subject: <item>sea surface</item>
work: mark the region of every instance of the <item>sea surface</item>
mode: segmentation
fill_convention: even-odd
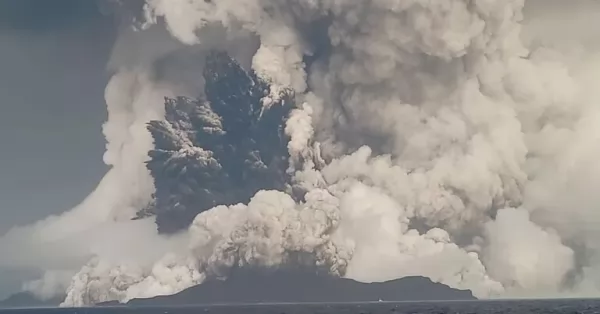
[[[136,314],[200,314],[204,313],[217,314],[235,314],[239,313],[256,314],[381,314],[385,313],[406,314],[465,314],[469,313],[492,314],[500,314],[509,313],[513,314],[530,313],[547,314],[554,313],[585,314],[600,313],[600,299],[569,299],[567,300],[553,300],[467,301],[441,302],[400,302],[344,303],[330,304],[326,303],[296,304],[269,304],[235,305],[190,306],[168,307],[106,307],[84,308],[48,308],[26,309],[0,309],[1,314],[13,313],[60,314],[115,314],[119,313]]]

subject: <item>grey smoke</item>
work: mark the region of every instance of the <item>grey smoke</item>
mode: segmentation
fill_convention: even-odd
[[[284,90],[279,99],[265,107],[264,102],[269,90],[269,84],[259,78],[252,72],[246,73],[237,62],[222,52],[212,52],[207,55],[204,72],[205,99],[193,99],[181,97],[165,100],[165,121],[150,121],[148,128],[154,139],[154,148],[149,153],[150,159],[147,164],[154,180],[155,191],[152,205],[142,215],[155,214],[159,232],[175,232],[188,227],[196,215],[217,205],[230,205],[248,202],[255,193],[263,189],[286,190],[290,178],[286,172],[288,165],[287,138],[284,133],[284,123],[294,105],[292,92]]]
[[[147,239],[164,239],[163,258],[137,260],[132,255],[113,259],[111,250],[81,250],[81,256],[96,255],[72,279],[65,305],[82,305],[110,299],[125,301],[135,297],[174,293],[236,264],[270,266],[286,263],[291,252],[305,252],[337,274],[367,283],[417,274],[458,288],[470,288],[478,297],[584,295],[598,292],[597,199],[593,187],[600,176],[595,161],[598,144],[597,75],[600,63],[591,34],[596,28],[583,23],[564,30],[578,36],[539,31],[563,23],[552,19],[552,11],[570,7],[566,16],[584,16],[594,26],[595,2],[580,0],[569,3],[554,1],[546,7],[541,1],[506,0],[429,2],[376,0],[359,2],[329,0],[301,1],[191,1],[147,0],[144,30],[131,35],[138,38],[164,27],[178,41],[168,53],[158,47],[119,65],[106,93],[110,117],[104,130],[109,144],[104,160],[114,167],[88,201],[65,216],[8,234],[22,240],[32,233],[67,239],[99,225],[127,224],[134,213],[152,201],[152,178],[143,165],[153,142],[144,127],[149,120],[161,120],[163,96],[196,96],[202,81],[178,72],[187,55],[216,48],[239,53],[233,57],[271,84],[269,97],[276,99],[283,88],[293,89],[297,106],[284,128],[290,139],[288,149],[293,184],[307,194],[300,202],[283,191],[260,191],[245,205],[221,205],[197,215],[188,231],[168,239],[144,228]],[[326,51],[317,51],[305,26],[315,20],[327,26]],[[257,44],[242,52],[232,48],[243,41]],[[154,223],[152,217],[135,222],[147,227]],[[305,65],[305,55],[316,58]],[[158,71],[159,65],[175,71]]]

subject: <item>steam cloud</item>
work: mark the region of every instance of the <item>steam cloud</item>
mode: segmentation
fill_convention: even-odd
[[[147,0],[144,7],[144,23],[139,31],[124,31],[111,64],[116,71],[106,90],[109,118],[104,128],[108,144],[105,160],[113,168],[83,204],[59,217],[50,218],[33,226],[16,228],[0,240],[0,246],[12,252],[0,262],[10,266],[39,260],[37,267],[53,271],[72,270],[86,263],[70,280],[65,307],[175,293],[236,266],[257,265],[268,267],[294,262],[298,254],[340,276],[368,282],[419,274],[454,287],[471,289],[477,297],[587,295],[599,292],[600,268],[597,224],[599,197],[595,190],[600,179],[598,121],[599,47],[590,34],[600,12],[596,1],[584,1],[486,0],[419,1],[255,0],[184,1]],[[148,152],[162,150],[194,163],[212,162],[217,176],[238,174],[246,170],[222,169],[217,149],[186,134],[177,138],[182,144],[166,151],[147,130],[147,123],[179,135],[172,123],[186,119],[168,119],[170,114],[184,111],[164,112],[164,96],[205,110],[205,118],[228,119],[213,108],[215,99],[203,92],[206,79],[202,75],[211,50],[227,51],[238,63],[229,66],[265,84],[259,103],[265,111],[287,105],[280,95],[292,95],[295,104],[281,128],[288,138],[283,144],[288,160],[285,175],[264,175],[273,186],[257,185],[261,190],[245,197],[250,183],[243,185],[242,193],[212,208],[190,208],[195,217],[186,231],[160,236],[153,226],[178,203],[161,202],[162,195],[151,159],[147,170]],[[566,18],[578,16],[589,22],[563,27],[551,17],[558,11]],[[28,286],[46,296],[57,283],[43,283],[43,279]],[[126,55],[131,44],[144,46],[139,56]],[[132,220],[140,210],[154,207],[150,217]],[[259,142],[274,143],[257,133],[243,135]],[[119,230],[137,239],[124,242]],[[265,157],[266,149],[250,148]],[[205,195],[224,191],[218,186]],[[168,233],[183,227],[175,223]],[[47,275],[49,281],[62,277]]]

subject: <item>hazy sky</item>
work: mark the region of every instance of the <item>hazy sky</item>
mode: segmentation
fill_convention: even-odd
[[[42,1],[32,0],[0,1],[0,148],[0,234],[5,233],[10,226],[32,222],[53,213],[58,213],[72,207],[82,200],[95,186],[106,170],[102,160],[104,141],[101,131],[102,122],[107,118],[103,95],[108,77],[105,67],[115,35],[115,27],[110,17],[101,14],[93,1],[65,0]]]

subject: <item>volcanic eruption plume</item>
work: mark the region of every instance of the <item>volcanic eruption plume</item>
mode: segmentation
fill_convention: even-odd
[[[599,195],[593,190],[600,178],[598,135],[600,66],[598,47],[590,33],[600,14],[598,2],[583,0],[565,2],[532,0],[366,1],[316,0],[223,0],[203,1],[147,0],[138,16],[138,29],[123,31],[111,64],[115,73],[105,92],[110,115],[104,129],[108,142],[105,161],[113,167],[99,187],[83,204],[59,217],[14,230],[0,240],[0,245],[18,238],[24,246],[49,247],[37,238],[75,244],[69,257],[59,257],[48,269],[55,270],[68,259],[71,269],[85,263],[70,280],[65,307],[175,293],[213,276],[225,276],[231,267],[309,264],[337,275],[369,283],[419,274],[456,288],[470,289],[477,297],[583,295],[595,293],[600,282],[600,247],[596,244]],[[557,12],[589,21],[551,34],[541,31],[556,26],[553,14]],[[134,242],[116,243],[115,228],[136,237]],[[140,55],[127,55],[130,45],[141,45]],[[7,264],[31,257],[14,253]]]

